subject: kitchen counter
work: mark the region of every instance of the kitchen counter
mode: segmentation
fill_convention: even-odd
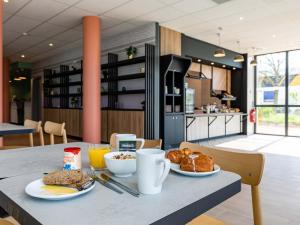
[[[207,117],[222,116],[229,116],[242,115],[246,115],[244,116],[248,115],[247,113],[239,112],[236,112],[232,113],[208,113],[210,114],[206,113],[200,113],[186,114],[186,117]]]
[[[185,119],[186,117],[186,128],[185,137],[186,141],[196,141],[208,139],[212,138],[223,137],[230,135],[239,134],[243,132],[243,122],[247,117],[248,113],[238,112],[236,113],[200,113],[186,114]]]

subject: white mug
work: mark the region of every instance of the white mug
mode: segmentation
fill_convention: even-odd
[[[137,169],[138,189],[140,193],[147,194],[156,194],[160,193],[162,188],[162,184],[166,178],[169,172],[170,168],[170,160],[165,158],[165,151],[157,149],[143,149],[136,152],[137,162]]]
[[[134,134],[117,134],[116,137],[116,147],[118,151],[135,151],[136,149],[136,141],[142,142],[139,148],[140,149],[142,149],[144,145],[145,141],[143,138],[136,138],[136,135]],[[121,144],[120,146],[120,142],[121,140]]]

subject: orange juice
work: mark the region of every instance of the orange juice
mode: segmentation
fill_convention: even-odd
[[[103,169],[106,167],[104,157],[105,154],[110,152],[111,151],[110,148],[106,147],[90,147],[88,151],[89,159],[90,164],[91,168],[96,170]]]

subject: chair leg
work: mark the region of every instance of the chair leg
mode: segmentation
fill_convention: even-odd
[[[29,143],[32,148],[34,146],[33,137],[33,133],[29,133]]]
[[[40,145],[43,146],[44,146],[44,137],[43,132],[41,129],[39,133],[40,141]]]
[[[64,130],[63,133],[63,143],[66,144],[67,144],[67,139],[66,130]]]
[[[54,135],[52,134],[50,134],[50,144],[53,145],[54,145]]]
[[[262,218],[261,206],[260,197],[259,186],[251,186],[252,199],[253,213],[254,225],[263,225]]]

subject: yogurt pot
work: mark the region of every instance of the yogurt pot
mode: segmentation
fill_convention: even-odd
[[[64,164],[63,169],[66,170],[80,170],[82,166],[81,165],[81,149],[78,147],[69,147],[64,149]]]

